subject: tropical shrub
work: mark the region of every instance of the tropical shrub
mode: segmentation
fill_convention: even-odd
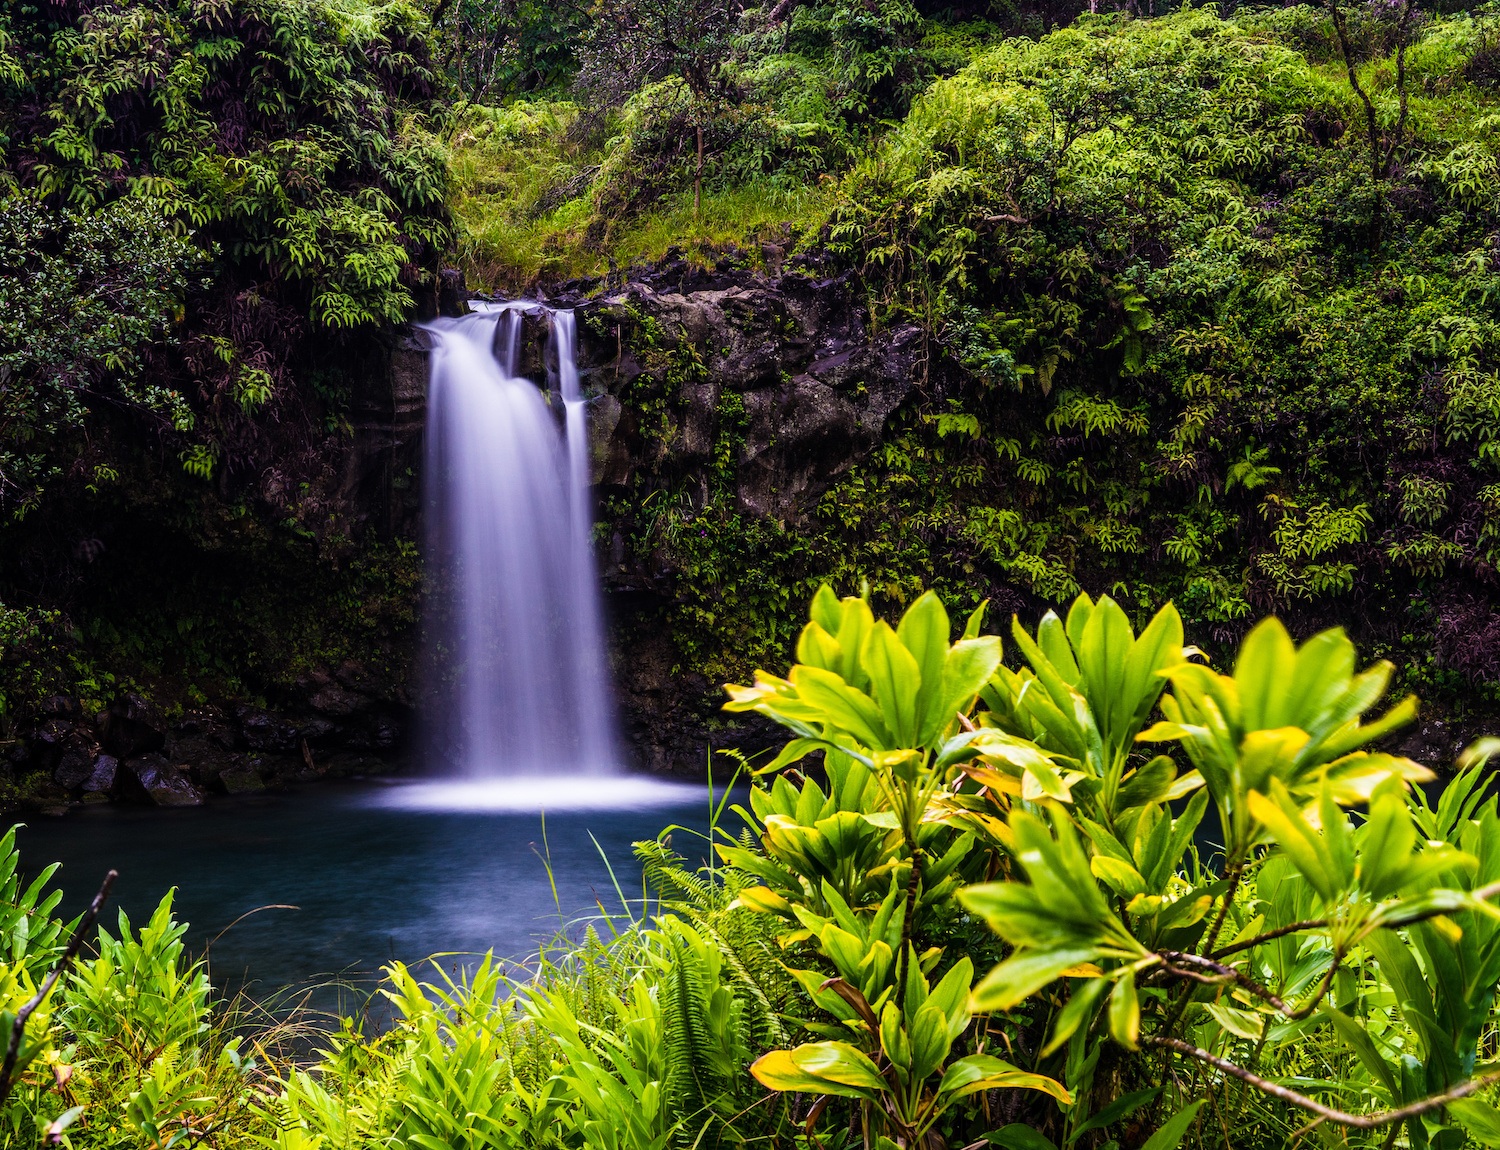
[[[851,143],[819,259],[830,249],[858,271],[874,330],[925,332],[918,387],[886,423],[879,446],[779,521],[747,515],[739,495],[736,417],[726,409],[715,431],[732,466],[692,475],[643,467],[609,515],[634,560],[673,589],[673,636],[685,667],[736,679],[782,654],[800,626],[799,603],[825,579],[849,588],[868,578],[876,607],[896,612],[930,586],[965,611],[984,598],[1026,615],[1068,603],[1082,588],[1107,588],[1133,611],[1171,599],[1204,648],[1226,659],[1256,619],[1273,611],[1304,632],[1337,619],[1436,708],[1478,725],[1495,703],[1491,515],[1500,504],[1486,442],[1494,350],[1494,237],[1500,224],[1489,166],[1495,149],[1496,89],[1468,78],[1497,36],[1494,14],[1483,9],[1425,20],[1405,54],[1408,119],[1400,132],[1393,46],[1348,17],[1358,70],[1386,145],[1398,141],[1388,178],[1373,178],[1363,105],[1351,88],[1327,14],[1305,8],[1242,8],[1229,20],[1201,8],[1149,20],[1094,16],[1039,37],[965,41],[965,66],[926,85],[903,120]],[[685,404],[665,356],[636,408],[665,404],[667,429],[683,426]],[[820,66],[809,55],[771,55],[750,65],[771,75]],[[623,339],[646,365],[647,331],[624,325]]]
[[[891,1146],[917,1147],[965,1092],[1020,1086],[1051,1095],[1060,1107],[1009,1103],[1002,1112],[1028,1120],[994,1129],[988,1109],[949,1116],[942,1136],[1031,1150],[1153,1127],[1152,1150],[1235,1128],[1234,1146],[1277,1145],[1300,1124],[1344,1126],[1347,1137],[1440,1146],[1490,1141],[1498,1113],[1481,1095],[1497,1080],[1484,1066],[1500,973],[1495,964],[1500,826],[1496,798],[1485,799],[1485,743],[1433,806],[1416,784],[1434,779],[1429,768],[1370,746],[1416,715],[1411,697],[1366,722],[1391,679],[1389,663],[1358,670],[1353,644],[1337,629],[1296,645],[1278,620],[1265,620],[1248,635],[1229,675],[1201,662],[1169,605],[1138,634],[1115,601],[1079,596],[1064,619],[1049,611],[1034,633],[1012,625],[1022,667],[1002,666],[999,638],[978,636],[978,612],[955,643],[939,599],[924,594],[894,628],[875,620],[864,599],[839,599],[822,589],[787,679],[759,673],[753,687],[730,688],[730,708],[767,714],[797,735],[765,770],[775,782],[752,796],[764,859],[745,846],[720,848],[725,860],[763,879],[739,901],[785,922],[784,944],[817,953],[822,971],[797,973],[815,1002],[840,1022],[840,1037],[762,1056],[753,1071],[770,1088],[857,1099],[861,1125]],[[991,925],[1008,954],[980,977],[943,927],[942,908],[954,903]],[[791,767],[816,751],[823,754],[830,791]],[[943,1065],[960,1035],[976,1053]],[[1212,1127],[1199,1116],[1206,1099],[1218,1116]],[[929,973],[943,973],[932,1002]]]
[[[5,283],[28,306],[0,342],[20,385],[45,389],[29,421],[1,426],[4,451],[39,453],[60,432],[114,401],[165,415],[166,431],[179,438],[187,470],[205,475],[248,451],[255,437],[245,417],[289,416],[307,405],[290,375],[295,342],[307,328],[340,331],[406,319],[423,270],[447,241],[444,158],[425,125],[436,89],[422,12],[406,4],[312,4],[251,0],[207,6],[163,0],[134,3],[24,6],[0,14],[5,79],[0,85],[0,185],[7,191]],[[66,466],[69,456],[59,451],[31,460],[0,497],[22,503],[46,467]],[[60,379],[44,348],[69,346],[70,323],[82,334],[83,358]],[[141,382],[145,356],[173,318],[181,359],[154,353],[152,384]],[[65,305],[76,298],[96,312],[113,307],[118,317],[71,316]],[[211,260],[214,274],[208,284],[188,280]]]

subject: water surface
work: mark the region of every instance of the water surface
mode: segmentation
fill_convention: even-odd
[[[392,959],[414,962],[437,953],[477,954],[492,949],[500,956],[523,960],[560,928],[577,937],[586,920],[621,914],[621,897],[641,899],[641,873],[630,846],[674,823],[706,830],[709,815],[707,787],[615,778],[545,784],[526,779],[527,792],[510,795],[504,783],[484,787],[429,783],[322,784],[290,794],[223,799],[202,809],[166,810],[110,806],[85,810],[58,820],[36,819],[18,835],[24,866],[30,873],[53,859],[64,864],[54,881],[66,891],[64,909],[70,916],[84,907],[109,867],[121,872],[107,923],[122,905],[135,921],[144,920],[168,888],[177,887],[177,915],[192,924],[187,941],[196,954],[208,950],[215,984],[233,989],[246,984],[257,997],[339,976],[367,979]],[[696,862],[706,855],[702,838],[677,830],[672,845]],[[269,904],[291,904],[298,910],[262,910],[229,927],[242,916]]]

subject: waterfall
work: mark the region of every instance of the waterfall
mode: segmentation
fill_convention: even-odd
[[[592,532],[589,454],[585,404],[578,378],[574,315],[520,302],[486,305],[474,315],[433,321],[427,445],[428,546],[447,599],[438,613],[447,623],[434,629],[445,687],[436,723],[444,772],[475,780],[610,775],[619,768]],[[548,315],[551,398],[519,374],[525,313]]]

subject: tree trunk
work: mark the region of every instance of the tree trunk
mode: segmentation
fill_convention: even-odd
[[[701,212],[702,179],[704,163],[704,152],[703,129],[701,123],[696,126],[697,161],[695,179],[694,214],[695,221],[700,218]]]

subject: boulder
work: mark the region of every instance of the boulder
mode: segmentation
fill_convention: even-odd
[[[370,700],[364,696],[341,686],[331,684],[320,688],[309,700],[309,704],[313,710],[323,715],[338,717],[346,717],[366,709],[370,704]]]
[[[219,775],[223,772],[242,765],[245,761],[244,754],[225,749],[217,738],[198,734],[176,736],[168,743],[171,761],[182,764],[195,782],[209,789],[216,787]]]
[[[149,754],[130,759],[124,763],[122,782],[126,791],[134,797],[164,807],[199,806],[204,802],[204,793],[178,768],[158,754]]]
[[[160,713],[153,705],[139,695],[129,694],[111,705],[101,717],[101,725],[104,747],[110,754],[123,759],[161,751],[165,745],[168,726]]]
[[[224,793],[231,795],[264,792],[265,785],[259,773],[247,764],[226,769],[218,774],[217,781]]]
[[[74,791],[85,787],[93,772],[93,757],[86,747],[75,745],[65,749],[53,774],[54,780],[62,787],[70,791]]]
[[[245,709],[240,714],[240,726],[245,741],[253,750],[265,752],[288,753],[298,750],[299,732],[296,726],[282,718],[263,711]]]
[[[377,756],[350,752],[344,752],[332,756],[324,769],[326,776],[332,778],[345,778],[383,775],[389,772],[390,764],[385,760]]]
[[[106,754],[100,756],[94,761],[90,775],[83,785],[84,792],[107,794],[115,789],[118,783],[119,765],[117,758]]]

